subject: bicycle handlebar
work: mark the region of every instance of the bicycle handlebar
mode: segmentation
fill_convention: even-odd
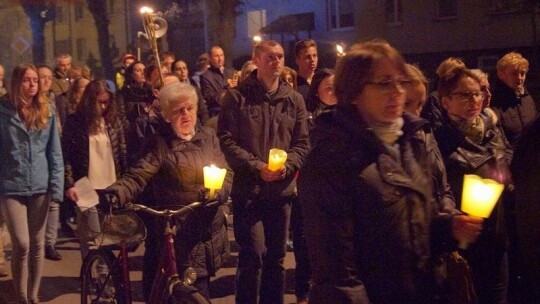
[[[136,211],[140,210],[152,215],[162,217],[168,217],[177,215],[180,216],[187,214],[189,212],[194,211],[198,208],[203,207],[201,206],[208,207],[212,207],[220,202],[216,199],[215,201],[203,202],[194,202],[186,206],[182,206],[178,209],[166,209],[160,210],[154,209],[145,205],[135,203],[127,204],[125,209],[130,209]]]

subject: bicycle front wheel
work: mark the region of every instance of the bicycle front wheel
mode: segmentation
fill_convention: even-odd
[[[212,303],[195,288],[196,287],[186,285],[177,278],[175,278],[169,283],[164,293],[165,297],[164,303],[169,304],[210,304]]]
[[[118,272],[114,265],[115,257],[111,250],[91,250],[84,260],[81,269],[81,304],[117,303],[118,304],[125,303],[122,299],[119,281]]]

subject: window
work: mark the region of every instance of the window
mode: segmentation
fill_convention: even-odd
[[[489,12],[494,13],[516,12],[522,10],[525,1],[523,0],[490,0],[489,3]]]
[[[386,15],[386,22],[390,24],[400,24],[402,21],[402,13],[403,13],[401,0],[386,0],[386,5],[385,9]]]
[[[74,8],[75,12],[75,21],[77,21],[83,19],[83,5],[80,3],[76,3]]]
[[[79,61],[83,61],[84,57],[85,59],[86,51],[86,41],[84,38],[80,38],[76,40],[77,48],[77,60]]]
[[[113,4],[115,4],[115,0],[107,0],[107,13],[109,14],[113,14],[114,12],[115,5]]]
[[[439,19],[451,19],[457,17],[457,1],[455,0],[437,0],[436,3],[437,7],[436,8],[436,17]]]
[[[72,52],[71,44],[71,40],[67,39],[65,40],[60,40],[55,42],[55,49],[57,53],[64,53],[71,54]]]
[[[354,26],[355,22],[354,17],[354,0],[329,0],[328,3],[329,27],[332,29],[350,28]]]
[[[56,6],[55,13],[56,22],[60,23],[64,22],[64,14],[63,7],[61,6]]]

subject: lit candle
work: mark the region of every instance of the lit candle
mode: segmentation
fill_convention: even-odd
[[[462,194],[461,209],[470,215],[484,218],[488,218],[502,193],[505,186],[492,179],[483,179],[476,175],[464,175],[463,190]],[[460,248],[466,249],[467,244],[460,244]]]
[[[227,170],[219,168],[212,164],[213,165],[203,167],[204,182],[204,186],[210,190],[209,196],[212,197],[215,191],[221,189],[224,181]]]
[[[337,57],[342,57],[346,55],[344,48],[345,47],[341,44],[336,44],[336,49]]]
[[[287,153],[284,151],[279,149],[275,149],[275,148],[270,150],[269,154],[269,158],[268,169],[271,171],[277,171],[281,169],[284,165],[286,161],[287,157]]]

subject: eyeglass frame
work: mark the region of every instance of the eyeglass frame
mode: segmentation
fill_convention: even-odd
[[[390,79],[385,79],[387,80],[383,80],[376,82],[366,82],[363,84],[368,85],[374,85],[378,87],[384,92],[388,94],[391,93],[396,89],[397,89],[402,92],[406,91],[408,89],[412,86],[413,82],[409,79],[394,80]]]
[[[482,101],[485,95],[485,92],[481,90],[479,91],[470,91],[467,90],[463,91],[459,91],[453,92],[448,95],[451,99],[454,96],[458,96],[458,101],[463,103],[471,101],[471,97],[475,98],[472,100],[477,101]]]

